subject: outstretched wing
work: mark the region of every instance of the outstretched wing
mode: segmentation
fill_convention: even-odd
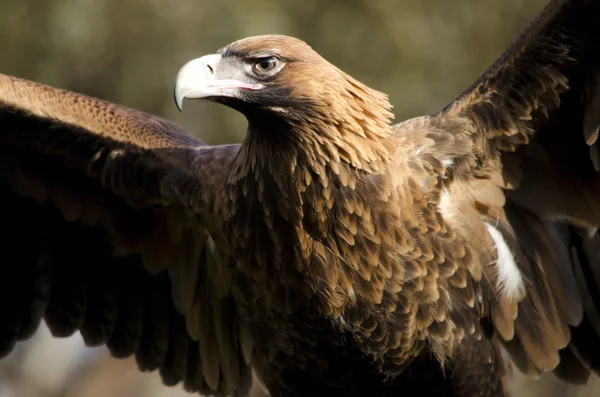
[[[0,240],[3,262],[0,268],[0,356],[10,352],[15,343],[32,335],[43,318],[56,336],[67,336],[79,329],[88,345],[107,344],[114,357],[126,357],[134,354],[142,370],[159,369],[166,384],[173,385],[182,380],[189,390],[218,395],[245,395],[252,381],[249,362],[252,346],[242,326],[221,269],[225,247],[220,243],[218,218],[212,211],[230,163],[238,150],[237,146],[206,146],[172,123],[144,113],[81,95],[0,74]]]
[[[449,220],[457,227],[466,230],[476,224],[497,252],[497,265],[482,266],[491,291],[484,299],[487,313],[492,320],[497,338],[503,343],[520,369],[532,375],[551,370],[571,382],[586,381],[590,369],[600,371],[600,236],[597,229],[600,225],[600,152],[598,148],[598,135],[600,124],[600,2],[589,0],[553,0],[474,85],[443,110],[428,120],[430,129],[438,131],[440,144],[438,154],[451,163],[441,206],[446,215],[464,212],[465,217]],[[471,223],[474,212],[479,219]]]

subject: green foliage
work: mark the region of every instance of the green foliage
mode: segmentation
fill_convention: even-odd
[[[190,59],[212,52],[232,41],[250,35],[273,33],[293,35],[306,41],[331,62],[365,83],[389,94],[398,120],[438,110],[472,83],[542,7],[545,0],[352,0],[249,0],[245,1],[225,0],[93,0],[0,0],[0,32],[3,54],[0,58],[0,72],[6,73],[81,92],[164,116],[183,125],[208,143],[223,143],[239,141],[245,132],[245,120],[230,110],[214,104],[186,103],[186,112],[179,114],[172,102],[172,85],[178,68]]]

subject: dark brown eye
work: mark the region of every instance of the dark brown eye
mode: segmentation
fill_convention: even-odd
[[[273,71],[279,66],[279,60],[274,57],[269,57],[265,58],[262,58],[256,61],[253,66],[253,69],[255,73],[261,76],[269,75]]]

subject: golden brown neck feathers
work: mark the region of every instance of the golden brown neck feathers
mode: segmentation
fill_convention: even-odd
[[[310,109],[310,119],[304,119],[302,114],[296,119],[290,118],[294,129],[300,138],[300,144],[304,143],[304,149],[314,152],[315,160],[323,159],[329,162],[340,163],[365,172],[377,172],[381,165],[388,162],[390,154],[385,142],[392,132],[391,127],[392,112],[388,111],[391,107],[386,96],[360,83],[328,63],[323,69],[312,73],[294,73],[292,83],[296,87],[301,87],[294,90],[294,96],[305,97],[308,102],[313,104]]]

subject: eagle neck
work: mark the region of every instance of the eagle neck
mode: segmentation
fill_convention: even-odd
[[[323,123],[323,117],[319,117],[317,123],[308,118],[287,116],[288,117],[259,117],[250,118],[247,134],[235,162],[231,175],[230,183],[252,174],[258,179],[262,175],[276,176],[278,179],[292,181],[294,174],[310,172],[319,178],[329,174],[335,179],[342,173],[340,177],[345,180],[347,173],[378,174],[392,161],[390,143],[391,127],[387,124],[371,130],[356,128],[356,124],[346,123],[342,120],[331,120]]]

